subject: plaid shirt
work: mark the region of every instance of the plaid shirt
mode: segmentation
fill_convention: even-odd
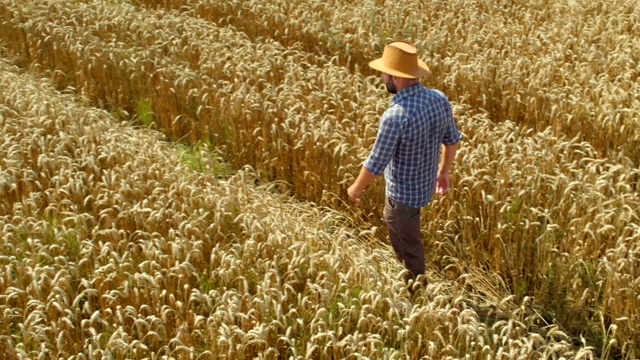
[[[462,136],[457,127],[448,98],[440,91],[426,88],[420,83],[398,92],[392,99],[390,107],[386,110],[381,119],[376,142],[369,157],[363,165],[374,175],[380,175],[384,172],[387,196],[407,206],[418,208],[425,206],[430,202],[435,191],[441,155],[441,145],[452,145],[461,141]]]

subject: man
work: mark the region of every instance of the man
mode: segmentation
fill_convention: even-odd
[[[409,271],[407,283],[425,273],[425,257],[420,224],[420,210],[430,202],[434,193],[445,194],[449,187],[449,174],[455,157],[457,145],[463,138],[456,125],[448,99],[442,92],[424,87],[418,79],[429,74],[428,66],[417,57],[417,50],[413,44],[405,41],[392,41],[385,46],[382,57],[369,63],[370,67],[381,72],[383,80],[389,93],[394,94],[390,105],[381,118],[377,138],[369,157],[365,162],[356,180],[348,189],[348,195],[355,203],[360,202],[363,190],[383,173],[386,181],[386,197],[383,216],[388,228],[392,246],[398,258]],[[441,149],[444,144],[444,154],[442,158]]]

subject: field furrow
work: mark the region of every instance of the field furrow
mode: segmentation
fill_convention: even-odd
[[[249,164],[259,169],[266,179],[282,179],[294,184],[296,193],[314,201],[322,201],[320,186],[330,194],[342,193],[341,180],[355,169],[352,155],[371,145],[375,135],[373,124],[387,100],[379,97],[370,81],[359,76],[351,75],[342,68],[328,64],[324,68],[309,64],[307,54],[284,48],[275,42],[253,43],[241,34],[214,26],[200,20],[163,12],[145,12],[126,5],[88,4],[79,11],[54,2],[42,1],[31,6],[29,12],[21,10],[24,20],[36,18],[40,21],[23,23],[13,22],[7,32],[22,36],[25,61],[38,63],[53,75],[62,87],[70,85],[97,103],[115,111],[120,109],[130,113],[149,107],[149,111],[139,115],[143,121],[155,121],[159,129],[174,139],[209,142],[222,148],[230,162],[238,166]],[[353,101],[353,95],[367,102]],[[103,27],[95,30],[93,23]]]

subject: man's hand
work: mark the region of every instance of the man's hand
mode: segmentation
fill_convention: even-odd
[[[347,190],[349,198],[354,202],[359,203],[361,200],[361,195],[363,191],[364,190],[357,188],[356,184],[352,184]]]
[[[437,178],[437,181],[436,194],[440,195],[444,195],[448,192],[449,188],[449,181],[450,177],[448,172],[440,172]]]
[[[450,177],[449,176],[449,170],[452,168],[454,159],[457,149],[457,144],[452,144],[454,145],[444,146],[443,156],[440,169],[438,175],[437,180],[436,195],[445,195],[449,190]]]
[[[377,176],[372,174],[371,172],[364,167],[362,167],[360,172],[358,176],[352,185],[347,190],[349,198],[353,201],[357,203],[361,202],[361,195],[365,188],[375,180]]]

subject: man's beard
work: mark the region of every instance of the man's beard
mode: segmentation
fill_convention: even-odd
[[[391,79],[385,84],[387,91],[391,94],[397,94],[397,88]]]

